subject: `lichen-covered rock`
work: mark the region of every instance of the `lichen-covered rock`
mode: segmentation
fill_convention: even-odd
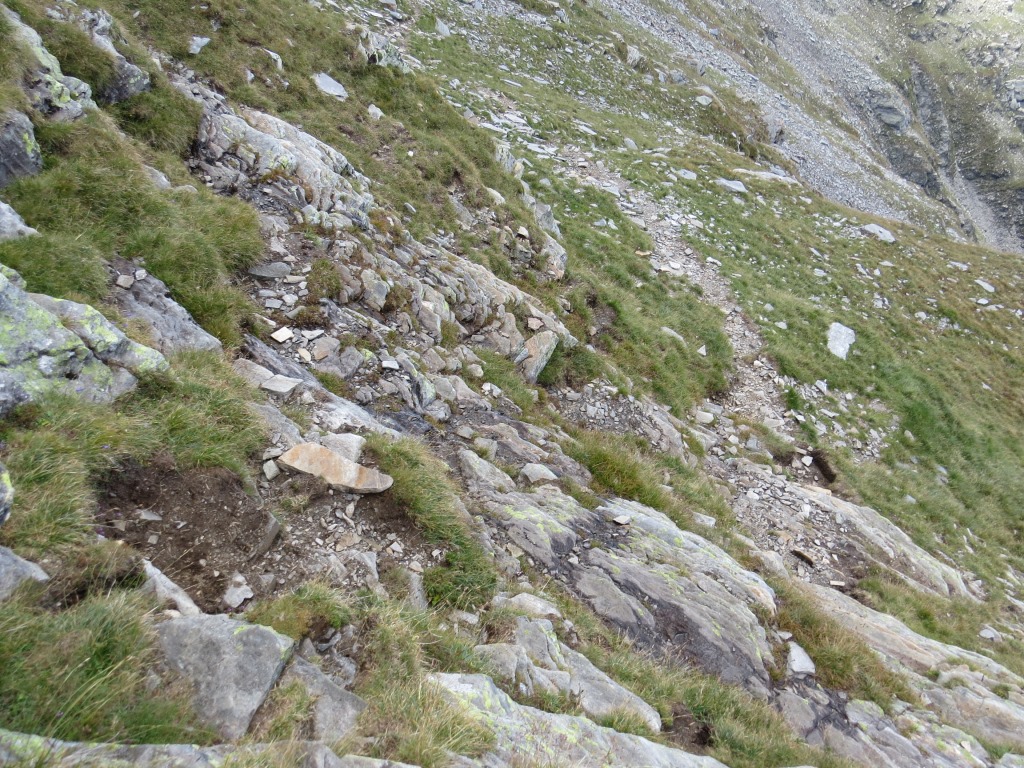
[[[493,768],[507,768],[522,764],[600,766],[613,768],[725,768],[721,762],[709,757],[694,755],[651,742],[641,737],[598,726],[586,718],[550,713],[517,704],[484,675],[435,674],[427,678],[455,705],[494,734],[495,746],[478,764]]]
[[[9,517],[13,505],[15,490],[9,473],[3,463],[0,463],[0,525],[3,525]]]
[[[559,342],[559,336],[551,330],[544,330],[537,333],[528,340],[524,344],[514,360],[518,364],[526,381],[532,384],[536,382],[540,374],[551,358]]]
[[[69,121],[81,117],[87,110],[96,108],[90,86],[77,78],[64,75],[57,59],[46,49],[40,36],[35,30],[23,23],[17,14],[4,7],[2,10],[11,28],[11,38],[22,46],[31,57],[30,69],[25,78],[25,89],[35,109],[57,121]]]
[[[364,758],[339,758],[330,748],[319,742],[288,741],[265,744],[227,744],[204,747],[185,744],[133,744],[70,742],[0,729],[0,765],[45,765],[55,768],[221,768],[226,765],[292,765],[298,768],[403,768],[403,764],[376,761],[360,762]]]
[[[108,365],[126,369],[137,377],[169,370],[169,364],[162,354],[130,339],[96,309],[88,305],[38,294],[29,294],[30,298],[37,304],[59,318],[64,327],[76,334],[97,358]]]
[[[856,633],[892,667],[910,675],[921,692],[922,701],[948,724],[961,728],[989,742],[1024,748],[1024,683],[1024,679],[987,656],[924,637],[914,632],[896,618],[875,611],[832,589],[811,585],[820,606],[848,629]],[[1007,698],[1001,695],[1010,692]]]
[[[0,241],[15,239],[32,235],[38,234],[36,230],[27,226],[19,214],[13,208],[0,200]]]
[[[77,335],[64,327],[59,318],[36,303],[4,271],[0,271],[0,417],[18,405],[51,391],[78,394],[90,400],[109,401],[129,390],[135,383],[134,377],[124,369],[106,367]]]
[[[36,174],[42,169],[42,158],[39,145],[35,138],[32,123],[26,115],[15,111],[0,112],[0,189],[20,178]]]

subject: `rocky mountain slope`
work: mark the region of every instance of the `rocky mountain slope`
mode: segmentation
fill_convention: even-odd
[[[13,765],[262,766],[999,766],[1024,766],[1024,556],[1019,512],[1024,454],[1021,138],[1024,90],[1012,2],[813,3],[497,0],[356,3],[3,0],[0,32],[0,763]]]

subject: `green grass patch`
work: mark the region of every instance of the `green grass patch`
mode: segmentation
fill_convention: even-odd
[[[248,610],[246,616],[248,621],[269,626],[281,633],[300,641],[314,631],[321,632],[329,628],[340,629],[353,620],[353,613],[344,597],[336,590],[323,582],[306,582],[292,592],[267,602],[260,602]]]
[[[211,353],[188,353],[175,359],[170,373],[141,381],[137,391],[113,406],[93,404],[71,397],[51,397],[27,407],[0,425],[0,458],[6,464],[17,491],[10,521],[0,531],[0,543],[31,553],[45,551],[81,540],[91,528],[95,484],[106,474],[128,460],[144,461],[159,451],[169,453],[180,467],[221,466],[241,472],[249,455],[263,443],[262,427],[248,408],[245,388],[219,356]]]
[[[15,182],[4,190],[5,197],[42,236],[0,244],[0,262],[19,271],[32,291],[97,303],[106,299],[105,261],[116,254],[136,260],[167,284],[174,296],[204,327],[230,346],[241,342],[241,325],[252,307],[244,293],[230,284],[230,273],[253,262],[264,250],[255,212],[244,202],[216,196],[202,188],[196,193],[172,193],[157,191],[143,170],[139,153],[112,129],[104,115],[93,115],[71,124],[43,124],[36,130],[47,164],[42,174]]]
[[[123,592],[89,598],[68,610],[54,614],[36,607],[24,599],[15,599],[0,606],[0,691],[0,708],[4,713],[4,728],[66,740],[150,743],[210,743],[214,734],[199,726],[187,703],[186,691],[149,690],[145,670],[157,660],[145,619],[149,606],[136,595]]]
[[[424,584],[428,597],[433,604],[469,608],[481,605],[491,597],[497,585],[496,568],[490,556],[475,537],[472,523],[460,501],[457,488],[449,478],[447,466],[434,456],[424,444],[411,438],[395,440],[373,434],[367,442],[382,470],[393,477],[395,483],[388,492],[420,529],[429,542],[448,549],[444,565],[430,568],[424,575]]]
[[[846,691],[851,697],[872,701],[888,711],[895,696],[904,701],[916,701],[916,695],[904,678],[886,667],[881,660],[860,638],[842,627],[817,606],[813,598],[798,586],[775,583],[773,587],[778,597],[779,607],[777,622],[780,628],[793,634],[795,641],[804,648],[815,661],[821,683],[828,688]]]

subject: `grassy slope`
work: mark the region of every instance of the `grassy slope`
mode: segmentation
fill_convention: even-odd
[[[979,573],[991,547],[1010,546],[1005,502],[1018,487],[1007,468],[1021,457],[1018,434],[1005,441],[983,440],[985,434],[1005,434],[1006,414],[1020,414],[1010,386],[1020,358],[966,335],[908,356],[900,350],[917,329],[911,313],[891,311],[884,323],[870,311],[855,324],[864,355],[841,367],[821,352],[821,333],[832,313],[849,312],[839,295],[863,290],[847,249],[866,248],[859,258],[894,259],[877,244],[830,244],[834,285],[823,306],[808,300],[818,292],[802,250],[823,238],[807,217],[835,212],[819,200],[810,207],[765,188],[778,205],[720,209],[720,195],[687,187],[674,190],[701,211],[714,210],[717,224],[705,245],[722,251],[748,309],[767,299],[793,316],[791,337],[771,337],[772,351],[787,371],[807,380],[828,376],[832,385],[883,396],[911,428],[917,442],[894,448],[887,468],[849,466],[851,484],[905,524],[930,548],[933,522],[949,532],[956,518],[988,521],[991,543],[976,546]],[[355,42],[341,15],[318,13],[305,5],[162,2],[159,15],[140,3],[108,1],[132,35],[189,61],[237,100],[279,113],[339,147],[379,184],[374,194],[395,209],[408,200],[418,211],[404,223],[414,234],[457,229],[446,191],[452,184],[472,200],[487,201],[484,185],[498,189],[510,202],[498,212],[502,222],[533,225],[518,202],[516,183],[495,166],[488,134],[470,127],[436,93],[429,77],[402,77],[354,60]],[[68,129],[43,129],[49,174],[3,192],[51,242],[53,258],[74,258],[86,267],[70,276],[65,264],[41,265],[24,254],[18,263],[34,287],[65,295],[101,299],[98,267],[111,252],[163,254],[164,276],[181,300],[212,328],[220,315],[231,318],[221,337],[233,342],[247,310],[239,304],[226,312],[201,292],[209,284],[230,293],[228,276],[256,252],[255,223],[241,205],[205,194],[158,197],[143,187],[138,162],[144,159],[183,179],[173,156],[187,147],[194,124],[162,80],[153,93],[110,111],[108,117],[142,144],[115,139],[105,116]],[[680,410],[722,384],[729,353],[717,316],[689,292],[672,292],[650,279],[641,251],[650,246],[646,236],[618,214],[609,195],[566,186],[539,162],[530,180],[551,176],[570,256],[571,323],[581,338],[600,311],[612,309],[615,322],[594,340],[615,366],[611,377],[649,389]],[[253,443],[218,430],[233,394],[212,391],[183,369],[184,384],[153,383],[113,412],[102,408],[82,423],[37,413],[5,426],[8,444],[30,446],[20,478],[13,452],[4,454],[22,494],[4,540],[32,555],[74,542],[87,525],[92,481],[118,457],[144,457],[160,443],[171,444],[182,462],[242,467]],[[722,93],[726,110],[695,110],[692,89],[643,84],[603,53],[608,22],[593,8],[574,11],[583,44],[595,43],[590,65],[566,58],[564,76],[593,91],[611,77],[610,106],[583,105],[566,99],[562,88],[531,83],[511,95],[527,101],[545,135],[607,150],[629,135],[643,147],[659,147],[662,129],[624,117],[639,98],[652,114],[756,156],[756,128],[746,107]],[[779,728],[767,713],[745,719],[747,703],[707,682],[690,681],[673,690],[718,727],[720,756],[791,764],[804,752],[767,750],[768,736]],[[412,715],[437,706],[429,700],[410,710],[382,693],[391,677],[368,675],[361,690],[379,700],[371,721],[397,735],[383,742],[382,754],[431,761],[449,747],[478,751],[487,741],[456,723],[446,726],[453,740],[419,745]],[[504,73],[454,39],[443,42],[413,40],[423,58],[440,57],[446,70],[502,90]],[[917,279],[890,286],[894,298],[923,295],[952,245],[901,231],[917,248],[899,263]],[[712,175],[747,161],[696,138],[669,155],[674,163]],[[405,658],[424,645],[407,621],[378,615],[380,659]],[[950,469],[951,485],[934,490],[909,468],[893,468],[911,452]],[[976,333],[999,333],[1009,345],[1020,328],[1002,329],[964,302],[960,285],[949,301]],[[353,97],[343,105],[314,91],[308,75],[327,69],[348,87]],[[621,155],[622,172],[659,193],[662,174],[638,155]],[[983,394],[942,371],[959,355],[971,372],[980,363],[994,392]],[[894,596],[881,585],[875,590],[888,606],[936,633],[912,597]],[[52,459],[84,436],[117,448],[75,458],[69,470]],[[706,361],[659,332],[660,325],[673,325],[709,347]],[[665,493],[642,470],[626,467],[636,477],[606,476],[607,486],[633,482],[635,493]],[[538,30],[536,46],[521,46],[523,56],[555,56],[564,39]],[[214,18],[222,27],[199,58],[184,54],[191,34],[209,35]],[[460,243],[488,260],[501,254],[477,234],[461,234]],[[673,482],[706,505],[705,489],[676,467]],[[615,218],[621,234],[610,238],[589,225],[597,217]],[[593,374],[593,360],[568,360],[565,376]],[[57,190],[73,217],[42,201],[45,189]],[[283,55],[288,89],[264,51],[265,46]],[[189,219],[201,222],[184,242],[168,236]],[[389,116],[374,126],[364,114],[372,101]],[[998,254],[958,252],[947,258],[987,258],[1001,270]],[[906,509],[893,502],[909,490],[923,503]],[[555,291],[525,279],[525,285],[553,302]],[[600,135],[586,141],[575,120],[590,123]],[[433,641],[433,653],[455,653],[459,644]],[[417,658],[412,669],[446,668],[445,663]],[[238,225],[229,237],[217,238],[224,219]],[[85,224],[84,245],[70,237]],[[168,239],[147,239],[150,230],[166,232]],[[18,251],[4,251],[0,260],[18,260]],[[619,648],[618,665],[626,665],[629,653]],[[84,724],[61,733],[90,733]],[[1013,277],[1005,277],[999,290],[1011,290]],[[42,9],[26,0],[22,12]],[[228,417],[229,432],[241,425]],[[246,68],[258,76],[247,84]]]

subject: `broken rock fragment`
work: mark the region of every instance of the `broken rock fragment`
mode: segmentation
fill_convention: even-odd
[[[322,479],[335,489],[347,492],[367,494],[387,491],[393,483],[393,479],[388,475],[371,468],[362,466],[323,446],[312,443],[303,443],[291,448],[278,459],[278,463],[299,472],[316,476]]]

